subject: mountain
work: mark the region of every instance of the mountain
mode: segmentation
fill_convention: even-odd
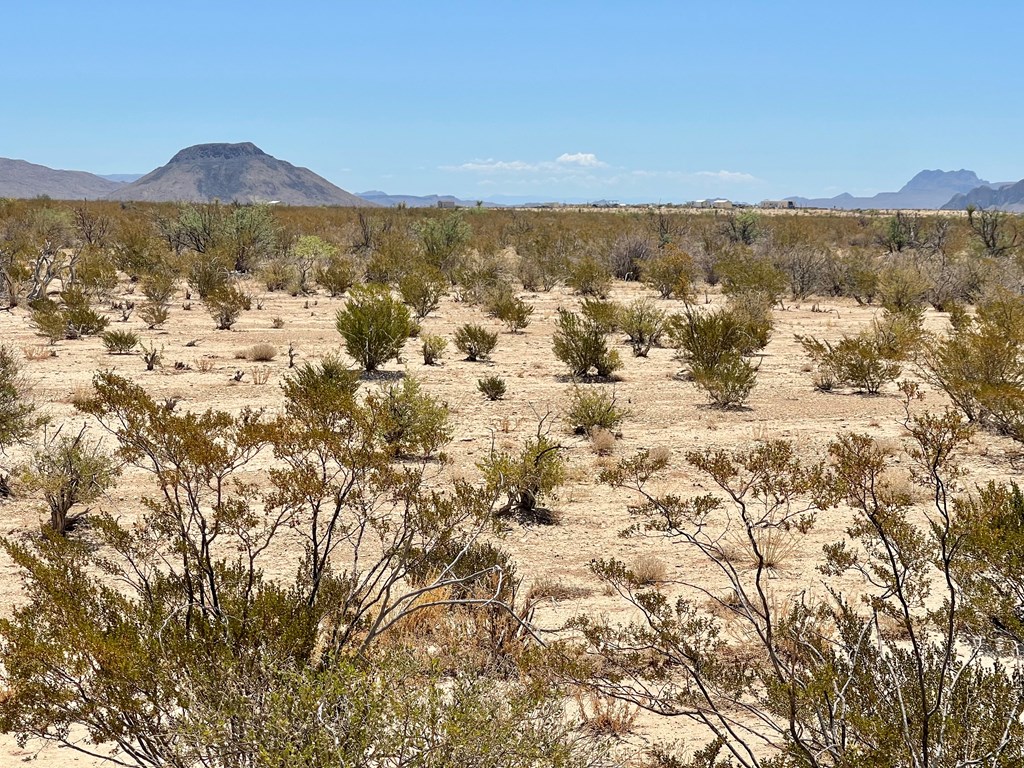
[[[964,194],[958,194],[943,206],[942,210],[964,210],[969,206],[973,206],[979,209],[995,209],[1013,212],[1024,212],[1024,179],[1017,182],[978,187]]]
[[[115,200],[208,202],[216,199],[226,203],[277,202],[288,205],[305,206],[368,206],[372,204],[336,186],[306,168],[298,167],[269,155],[250,142],[233,144],[223,143],[201,144],[182,149],[165,165],[126,185],[121,186],[107,197]]]
[[[388,207],[395,207],[399,205],[404,205],[409,208],[436,207],[439,202],[445,202],[452,203],[459,207],[476,207],[477,201],[463,200],[451,195],[430,195],[422,196],[395,194],[391,194],[378,190],[357,193],[360,198],[376,204]],[[483,207],[500,207],[500,204],[487,200],[483,200]]]
[[[0,197],[17,198],[33,198],[42,196],[66,200],[99,199],[118,189],[124,185],[86,172],[53,169],[21,160],[0,158]]]
[[[131,173],[129,174],[100,174],[100,177],[108,180],[123,183],[130,183],[140,178],[145,174],[137,173]]]
[[[855,197],[847,193],[831,198],[810,199],[798,197],[786,198],[793,201],[798,207],[852,209],[940,209],[955,195],[969,192],[979,187],[989,186],[989,182],[981,179],[972,171],[962,169],[957,171],[925,170],[917,174],[897,192],[883,192],[870,197]]]

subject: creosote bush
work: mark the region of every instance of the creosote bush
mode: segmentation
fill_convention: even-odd
[[[242,312],[251,306],[251,298],[237,286],[232,284],[226,284],[205,297],[206,308],[215,322],[217,330],[231,330],[236,323]]]
[[[431,456],[450,441],[453,432],[448,407],[436,398],[422,391],[422,387],[414,377],[406,376],[400,382],[384,385],[379,392],[368,394],[365,405],[375,417],[375,429],[389,451],[397,457],[420,456]]]
[[[412,329],[412,320],[408,309],[384,287],[371,285],[353,288],[344,307],[336,313],[336,326],[344,341],[347,353],[368,372],[377,371],[382,364],[398,357]]]
[[[477,388],[488,400],[493,401],[503,399],[507,390],[507,385],[504,379],[495,375],[485,377],[477,380]]]
[[[427,334],[422,337],[422,350],[424,365],[437,365],[441,360],[443,353],[447,346],[447,340],[440,336]]]
[[[666,329],[667,317],[665,312],[655,307],[649,299],[638,299],[625,308],[621,315],[623,332],[627,335],[634,357],[647,357],[651,347],[659,343]]]
[[[619,405],[614,390],[609,391],[603,386],[586,386],[577,384],[572,387],[569,394],[569,402],[565,412],[565,421],[576,434],[590,434],[596,429],[614,431],[629,414],[628,410]]]
[[[553,350],[556,357],[568,367],[573,377],[588,377],[593,370],[598,377],[607,378],[623,366],[617,351],[608,348],[607,335],[596,323],[582,316],[559,308],[553,343]]]
[[[756,367],[745,357],[765,340],[762,326],[729,309],[703,312],[691,308],[671,319],[669,333],[677,349],[677,356],[687,365],[687,373],[691,380],[705,392],[713,405],[724,408],[738,407],[745,403],[756,383]]]
[[[498,334],[487,330],[481,326],[467,323],[457,329],[454,338],[455,347],[471,361],[487,360],[496,346],[498,339]]]
[[[564,461],[560,453],[561,447],[539,431],[537,436],[529,439],[518,452],[509,452],[492,449],[489,455],[478,465],[483,473],[488,488],[505,502],[494,513],[499,517],[512,517],[525,522],[554,522],[555,518],[550,511],[539,506],[540,502],[565,481]]]

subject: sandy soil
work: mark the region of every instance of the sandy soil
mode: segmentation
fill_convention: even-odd
[[[684,464],[684,451],[709,447],[747,447],[762,439],[792,439],[803,456],[815,458],[839,431],[857,431],[898,442],[903,435],[901,402],[892,386],[876,397],[814,391],[808,362],[793,334],[811,334],[831,340],[864,327],[878,310],[843,301],[819,302],[815,312],[810,301],[775,312],[776,329],[763,357],[757,385],[746,409],[734,411],[711,410],[699,390],[676,377],[680,366],[669,349],[653,349],[648,359],[634,358],[621,339],[617,339],[625,365],[618,382],[608,385],[631,411],[612,457],[626,456],[643,447],[667,446],[676,458],[662,486],[682,495],[710,491],[710,483]],[[34,383],[35,397],[54,421],[76,427],[84,421],[69,402],[75,391],[87,387],[94,371],[109,369],[132,377],[156,397],[181,397],[179,408],[236,410],[248,404],[279,408],[282,400],[278,384],[286,373],[289,342],[300,351],[299,361],[342,350],[333,319],[343,300],[321,296],[308,299],[266,293],[262,309],[244,313],[233,331],[218,331],[199,301],[187,312],[178,301],[164,330],[150,331],[134,318],[123,324],[113,315],[111,328],[129,328],[164,350],[164,368],[147,373],[139,356],[109,356],[98,337],[56,344],[56,357],[26,361],[25,369]],[[426,390],[449,402],[455,426],[451,470],[472,476],[494,440],[499,446],[519,444],[535,431],[539,415],[557,414],[566,402],[569,388],[563,365],[552,355],[551,340],[557,307],[575,307],[579,300],[563,288],[550,293],[520,294],[535,307],[532,324],[521,334],[510,334],[475,307],[448,300],[423,322],[423,332],[449,337],[462,322],[478,322],[501,332],[491,363],[461,361],[450,343],[443,366],[423,366],[418,341],[408,342],[404,364],[387,366],[418,377]],[[549,505],[562,520],[557,526],[513,527],[505,541],[527,583],[549,578],[582,589],[584,596],[572,600],[542,602],[536,617],[542,628],[554,629],[578,612],[628,619],[622,603],[606,594],[587,566],[592,559],[614,557],[627,560],[643,553],[663,559],[670,579],[692,579],[706,576],[676,545],[663,541],[619,538],[619,532],[632,522],[626,508],[632,498],[597,484],[597,474],[611,459],[595,455],[588,440],[570,434],[557,421],[553,431],[566,449],[570,480]],[[797,590],[820,581],[815,568],[823,544],[842,538],[847,516],[837,512],[823,516],[801,553],[795,553],[780,575],[780,591]],[[968,459],[973,482],[1006,476],[1017,453],[1009,440],[980,434]],[[98,766],[98,761],[53,748],[19,748],[10,737],[0,737],[0,768],[34,758],[39,766]],[[37,529],[43,515],[38,501],[22,498],[3,503],[3,533],[17,535]],[[40,347],[24,308],[0,316],[0,339],[22,350]],[[128,473],[99,505],[129,517],[139,514],[140,475]],[[252,363],[234,358],[235,352],[257,342],[272,342],[278,349],[267,385],[253,385]],[[688,735],[684,724],[640,718],[635,739],[673,740]],[[0,612],[7,613],[21,595],[17,572],[9,561],[0,560]],[[475,389],[478,377],[497,373],[509,382],[506,400],[489,403]],[[625,302],[651,292],[639,285],[617,283],[612,298]],[[921,407],[942,408],[943,398],[930,391]],[[930,311],[926,325],[937,330],[945,327],[944,317]],[[681,309],[681,301],[659,301],[672,312]],[[197,370],[197,358],[210,360],[209,372]],[[231,381],[236,370],[246,371],[242,383]],[[15,449],[7,461],[16,463],[24,452]],[[274,317],[284,318],[283,329],[272,328]],[[291,562],[281,562],[282,571],[291,572]],[[192,369],[174,370],[175,361]]]

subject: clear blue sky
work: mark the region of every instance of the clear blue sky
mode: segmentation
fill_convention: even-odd
[[[1021,54],[1024,3],[893,0],[882,2],[704,0],[700,2],[277,2],[11,2],[3,8],[5,62],[0,79],[0,156],[99,173],[148,172],[191,143],[250,140],[271,154],[315,171],[352,192],[376,189],[409,194],[449,193],[472,199],[504,194],[540,197],[672,201],[719,195],[741,200],[895,190],[921,168],[971,169],[992,182],[1024,178]]]

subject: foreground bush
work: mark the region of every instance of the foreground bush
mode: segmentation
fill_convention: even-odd
[[[576,434],[591,434],[595,429],[615,430],[630,413],[618,404],[614,391],[608,392],[603,387],[574,385],[570,393],[569,403],[565,413],[566,422]]]
[[[476,324],[466,324],[457,329],[454,338],[455,345],[462,353],[466,355],[466,359],[471,361],[486,360],[497,345],[498,337],[497,333],[491,332]]]
[[[336,326],[344,341],[347,353],[369,372],[378,370],[381,365],[399,356],[412,327],[412,320],[408,309],[382,286],[364,286],[352,289],[350,297],[343,308],[337,312]]]

